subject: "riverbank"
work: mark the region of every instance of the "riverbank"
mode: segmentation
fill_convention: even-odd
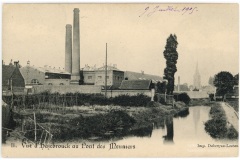
[[[189,102],[189,106],[210,106],[214,104],[216,102],[214,101],[210,101],[210,99],[208,98],[202,98],[198,99],[191,99],[190,104]]]
[[[36,122],[43,127],[50,131],[53,136],[53,141],[64,141],[77,139],[81,138],[86,139],[93,139],[97,140],[104,139],[109,139],[121,137],[131,134],[142,136],[148,134],[152,131],[153,127],[164,127],[164,121],[166,117],[181,116],[181,114],[185,114],[189,112],[180,112],[189,109],[185,105],[181,107],[174,107],[166,105],[161,104],[156,102],[149,102],[146,107],[136,106],[137,107],[129,106],[116,106],[110,105],[102,106],[98,105],[90,106],[81,106],[63,107],[52,105],[43,107],[40,109],[36,107],[34,108],[21,110],[21,109],[15,111],[14,118],[17,123],[16,131],[21,132],[22,128],[22,119],[24,118],[24,128],[25,132],[24,136],[28,137],[29,139],[33,141],[35,136],[34,129],[33,116],[34,112],[36,117]],[[37,137],[41,137],[42,133],[37,131]],[[22,115],[28,115],[24,117]],[[176,114],[180,113],[180,115]]]
[[[234,128],[227,120],[226,114],[220,103],[214,103],[216,104],[212,105],[210,112],[211,119],[205,123],[205,130],[209,133],[212,138],[219,139],[238,139],[238,133]]]

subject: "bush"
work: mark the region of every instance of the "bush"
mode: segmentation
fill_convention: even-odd
[[[147,107],[159,107],[161,104],[157,102],[151,101],[149,103],[148,101]]]
[[[147,106],[147,104],[151,99],[151,98],[147,96],[142,94],[138,94],[138,95],[131,96],[127,95],[122,95],[112,98],[112,103],[113,105],[128,106]]]
[[[187,93],[181,93],[177,95],[174,95],[175,102],[176,101],[181,101],[185,103],[187,105],[188,105],[191,99],[190,98]]]
[[[185,107],[187,105],[183,102],[179,101],[180,102],[175,102],[174,105],[175,108],[180,109]]]

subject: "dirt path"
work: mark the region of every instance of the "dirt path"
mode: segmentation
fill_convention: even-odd
[[[223,102],[221,102],[221,104],[226,114],[227,119],[230,124],[232,124],[235,129],[239,132],[239,126],[238,122],[239,120],[238,113],[229,105]]]

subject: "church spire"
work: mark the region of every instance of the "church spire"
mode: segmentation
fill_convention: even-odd
[[[199,75],[198,65],[198,61],[197,61],[195,73],[195,75]]]

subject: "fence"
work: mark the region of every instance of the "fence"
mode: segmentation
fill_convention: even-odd
[[[140,94],[147,95],[145,96],[151,97],[151,91],[149,90],[107,90],[107,97],[116,97],[121,95],[125,95],[134,96]],[[105,92],[103,89],[101,93],[102,93],[104,96]]]
[[[47,129],[38,123],[37,123],[35,115],[35,112],[31,113],[26,113],[28,112],[23,113],[17,112],[20,110],[15,109],[14,112],[15,116],[19,118],[17,119],[20,119],[20,122],[21,130],[18,129],[19,134],[20,133],[23,140],[23,143],[31,143],[36,145],[39,144],[48,144],[52,142],[53,134],[50,133],[50,127]]]
[[[155,100],[161,103],[165,103],[171,105],[174,103],[174,96],[172,95],[170,95],[157,93],[155,95]]]
[[[33,86],[33,93],[37,94],[43,92],[49,91],[51,93],[58,93],[62,94],[71,93],[90,93],[94,94],[101,93],[101,86],[89,85],[58,85],[60,86],[51,85],[45,86],[47,85],[36,85],[38,86]]]

